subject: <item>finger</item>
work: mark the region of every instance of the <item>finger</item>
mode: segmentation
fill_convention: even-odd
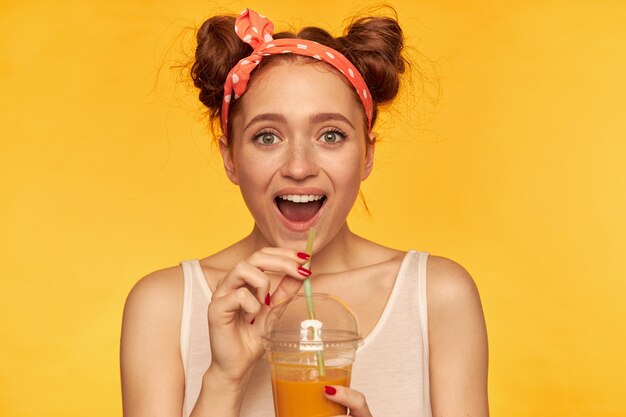
[[[250,264],[265,272],[273,272],[291,276],[297,279],[302,279],[308,277],[311,273],[306,269],[302,265],[308,261],[298,256],[299,252],[280,248],[265,248],[251,255],[246,261]],[[306,255],[302,253],[300,255]]]
[[[333,385],[324,387],[324,396],[328,399],[344,406],[350,409],[350,416],[357,417],[372,417],[372,415],[367,404],[365,396],[361,393],[357,391],[343,386]]]
[[[307,262],[311,257],[309,254],[288,249],[276,247],[264,247],[258,252],[275,255],[284,256],[292,259],[297,261],[298,263],[303,264]]]
[[[212,297],[220,298],[234,291],[247,286],[251,288],[256,295],[257,300],[263,303],[270,289],[270,282],[268,277],[261,271],[245,261],[242,261],[237,263],[233,269],[219,282]]]
[[[229,292],[244,285],[249,285],[254,288],[263,289],[268,285],[269,288],[268,279],[264,272],[277,272],[291,277],[297,279],[302,280],[311,275],[310,271],[304,268],[300,264],[301,259],[297,262],[298,257],[296,252],[278,248],[267,248],[260,251],[256,252],[246,260],[238,262],[233,268],[220,282],[215,292],[219,295]],[[266,291],[259,291],[257,295],[262,302],[268,292]],[[263,250],[276,252],[274,254],[264,253]]]
[[[292,296],[298,293],[303,284],[303,280],[295,279],[289,276],[285,276],[280,282],[274,292],[271,296],[271,305],[274,305],[284,299]]]
[[[243,313],[243,317],[246,323],[250,323],[261,309],[261,304],[257,299],[247,288],[241,287],[217,299],[214,298],[209,305],[208,317],[210,325],[222,325],[230,323],[235,320]]]

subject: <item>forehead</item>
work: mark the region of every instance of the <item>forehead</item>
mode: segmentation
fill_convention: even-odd
[[[365,119],[363,106],[353,88],[342,74],[323,62],[290,62],[270,65],[264,68],[251,79],[248,89],[239,101],[236,113],[233,117],[237,122],[243,122],[252,118],[255,114],[271,112],[284,114],[287,119],[292,118],[307,117],[311,114],[322,112],[337,112],[352,120],[355,125],[361,124]]]

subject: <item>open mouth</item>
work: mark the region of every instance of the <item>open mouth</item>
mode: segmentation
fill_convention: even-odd
[[[319,194],[310,194],[306,195],[292,194],[287,194],[285,195],[280,195],[275,198],[276,205],[281,213],[288,221],[302,223],[312,220],[322,207],[326,199],[325,195]]]

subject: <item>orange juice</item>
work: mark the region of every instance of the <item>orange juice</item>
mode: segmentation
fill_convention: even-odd
[[[350,367],[338,368],[326,368],[326,376],[320,377],[317,367],[287,365],[279,366],[275,365],[272,374],[272,382],[276,417],[323,417],[347,414],[346,408],[325,398],[324,385],[335,385],[350,386]]]

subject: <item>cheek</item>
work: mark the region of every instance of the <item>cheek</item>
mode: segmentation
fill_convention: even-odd
[[[236,169],[240,187],[243,193],[263,192],[271,178],[275,163],[274,158],[268,156],[262,153],[240,152],[235,155],[234,165]]]
[[[348,149],[340,155],[329,155],[324,161],[331,173],[341,173],[341,178],[349,179],[360,178],[363,169],[364,161],[364,153],[357,149],[351,148],[353,149]]]
[[[340,198],[345,199],[347,203],[355,200],[360,188],[363,169],[363,160],[357,155],[353,155],[342,158],[329,160],[324,169],[334,185],[334,188]]]

